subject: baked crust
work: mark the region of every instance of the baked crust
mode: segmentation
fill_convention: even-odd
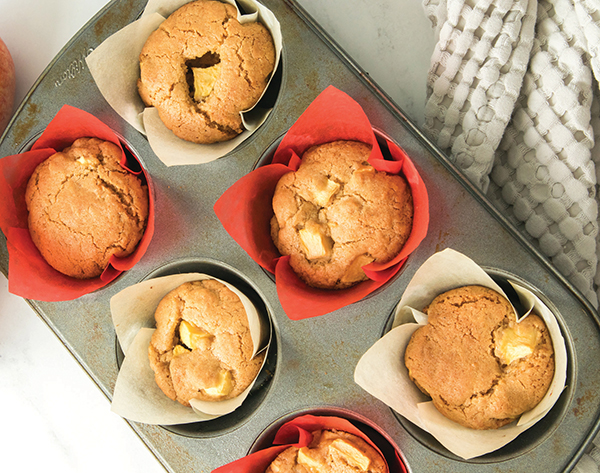
[[[279,454],[270,465],[264,473],[383,473],[387,471],[385,460],[374,448],[360,437],[346,432],[335,430],[319,430],[312,433],[313,439],[309,446],[301,448],[295,447],[290,447]],[[342,444],[337,449],[336,447],[341,440]],[[350,448],[346,447],[343,443],[350,444]],[[355,454],[359,459],[354,458]]]
[[[413,216],[413,201],[409,186],[402,176],[377,171],[367,162],[372,148],[364,143],[352,141],[336,141],[309,148],[302,157],[302,163],[297,171],[285,174],[278,182],[273,199],[274,216],[271,222],[271,236],[281,255],[290,255],[290,265],[300,278],[313,287],[328,289],[343,289],[367,279],[361,267],[372,262],[384,263],[392,259],[400,252],[411,232]],[[312,244],[316,246],[312,249],[308,247]]]
[[[148,216],[148,189],[138,178],[119,165],[122,156],[120,148],[113,143],[95,138],[79,138],[70,147],[51,156],[37,166],[28,182],[25,198],[29,213],[28,220],[30,234],[35,245],[48,263],[59,272],[75,278],[83,279],[97,277],[103,272],[112,256],[125,257],[134,251],[145,230]]]
[[[428,315],[428,324],[415,331],[405,351],[405,362],[411,378],[422,391],[431,397],[435,406],[443,415],[464,426],[474,429],[496,429],[517,419],[520,415],[536,406],[544,396],[553,379],[554,371],[554,356],[551,338],[542,319],[533,313],[518,323],[510,303],[496,291],[480,286],[466,286],[445,292],[434,299],[425,311]]]
[[[252,358],[253,344],[245,309],[239,297],[218,280],[208,279],[183,284],[166,295],[159,304],[155,312],[156,326],[149,347],[149,360],[159,387],[169,398],[189,407],[189,400],[219,401],[236,397],[248,387],[258,374],[265,356],[264,352]],[[181,326],[184,321],[191,324],[205,334],[196,347],[186,346],[181,336]],[[217,392],[224,372],[229,378],[227,389]],[[176,346],[183,347],[181,354],[177,354]]]
[[[145,104],[156,108],[162,121],[175,135],[185,140],[197,143],[211,143],[229,140],[244,131],[239,112],[251,108],[263,93],[275,64],[275,48],[269,31],[260,22],[238,23],[236,10],[232,5],[216,1],[199,0],[184,5],[168,17],[149,37],[140,54],[140,78],[138,82],[138,91]],[[193,68],[201,71],[217,64],[219,69],[214,70],[207,96],[194,98]]]

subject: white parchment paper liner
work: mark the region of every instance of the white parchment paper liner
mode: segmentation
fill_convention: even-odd
[[[267,349],[270,343],[271,327],[269,320],[264,320],[249,299],[235,287],[226,282],[201,273],[186,273],[150,279],[124,289],[111,298],[110,305],[113,322],[120,345],[125,355],[116,383],[112,403],[111,410],[124,418],[141,423],[166,425],[181,424],[209,420],[232,412],[240,406],[250,392],[254,382],[238,397],[224,401],[212,402],[192,400],[190,408],[168,398],[157,385],[148,358],[148,348],[155,324],[154,313],[161,299],[172,290],[189,281],[215,279],[221,282],[240,297],[247,314],[254,346],[254,356]]]
[[[178,138],[161,121],[155,108],[146,108],[137,91],[137,81],[140,75],[139,56],[148,36],[172,13],[191,0],[149,0],[141,17],[110,36],[93,51],[85,60],[99,90],[109,104],[122,118],[139,131],[147,136],[153,151],[166,166],[207,163],[223,156],[234,149],[245,140],[265,121],[271,110],[255,107],[241,113],[242,121],[246,130],[231,140],[225,142],[205,145],[192,143]],[[282,51],[282,37],[279,22],[271,11],[254,0],[238,0],[244,11],[249,12],[242,15],[234,0],[220,0],[235,6],[238,13],[238,19],[241,23],[259,21],[269,29],[275,45],[275,63],[273,75],[277,69]],[[270,87],[271,80],[264,91]]]
[[[427,316],[420,311],[440,293],[466,285],[481,285],[495,290],[504,295],[503,291],[479,266],[466,256],[451,249],[446,249],[430,257],[418,270],[408,285],[396,309],[392,330],[379,340],[363,355],[356,367],[354,377],[357,384],[417,426],[433,435],[441,444],[454,454],[465,459],[473,458],[497,450],[511,441],[542,418],[554,406],[566,384],[567,358],[565,343],[555,316],[541,300],[527,289],[511,283],[519,295],[522,304],[528,308],[525,314],[519,314],[522,321],[534,308],[536,313],[544,319],[552,339],[555,357],[555,372],[553,380],[544,398],[534,409],[523,414],[519,420],[496,430],[477,430],[466,428],[448,419],[437,411],[430,399],[422,393],[410,379],[404,363],[404,352],[412,334],[419,327],[427,323]]]

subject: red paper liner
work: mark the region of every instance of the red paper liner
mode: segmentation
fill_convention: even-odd
[[[398,273],[408,257],[426,236],[429,222],[429,206],[427,190],[415,166],[403,150],[393,142],[385,140],[393,161],[385,160],[372,127],[361,106],[346,94],[330,86],[316,98],[285,135],[274,154],[271,164],[259,167],[236,182],[217,200],[214,207],[215,213],[230,236],[262,267],[275,275],[278,296],[283,309],[290,319],[297,320],[326,314],[362,299],[383,285]],[[388,263],[372,263],[363,267],[369,279],[350,288],[341,290],[328,290],[312,288],[303,282],[289,266],[289,257],[282,257],[273,243],[270,234],[270,221],[273,215],[272,198],[277,182],[286,173],[298,169],[301,161],[300,157],[310,147],[336,140],[350,140],[361,141],[372,146],[372,151],[368,161],[377,170],[404,175],[411,189],[414,208],[412,231],[406,243],[398,255]]]
[[[330,416],[316,416],[308,414],[298,417],[282,425],[277,432],[273,441],[274,446],[256,452],[216,469],[211,473],[264,473],[270,464],[281,452],[290,447],[302,448],[309,445],[313,438],[312,432],[319,430],[337,430],[347,432],[363,439],[378,451],[386,461],[387,468],[389,473],[407,473],[406,467],[394,447],[395,457],[391,463],[387,463],[390,459],[386,458],[369,437],[348,420],[342,418]]]
[[[124,271],[132,268],[143,256],[152,238],[154,230],[154,200],[150,187],[150,179],[139,163],[128,163],[119,138],[109,127],[89,113],[65,104],[59,111],[29,151],[0,159],[0,199],[3,203],[0,213],[0,227],[6,238],[9,257],[9,292],[25,298],[44,301],[57,301],[72,300],[105,286]],[[37,165],[55,153],[69,146],[77,139],[83,137],[94,137],[117,144],[122,152],[121,166],[138,176],[142,172],[148,185],[149,209],[147,225],[143,236],[132,254],[124,258],[112,257],[107,267],[100,277],[82,280],[69,277],[53,269],[43,258],[32,241],[28,229],[28,213],[25,201],[25,190],[30,177]]]

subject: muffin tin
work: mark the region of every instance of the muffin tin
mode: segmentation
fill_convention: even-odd
[[[405,115],[293,0],[263,0],[281,22],[284,45],[280,89],[273,111],[264,125],[235,151],[211,163],[191,166],[165,167],[152,152],[146,139],[121,119],[101,97],[85,65],[85,56],[110,35],[139,16],[145,6],[145,0],[113,1],[97,14],[60,52],[25,99],[0,144],[1,157],[19,153],[37,136],[65,102],[90,112],[116,131],[152,177],[156,202],[156,225],[153,239],[142,261],[104,288],[70,302],[29,302],[110,400],[119,368],[119,352],[108,303],[115,293],[154,274],[202,268],[244,283],[259,295],[270,312],[274,330],[268,374],[259,385],[255,404],[226,420],[205,426],[165,427],[131,423],[136,433],[169,471],[207,472],[247,454],[277,423],[295,413],[322,412],[368,420],[398,446],[410,470],[417,472],[565,471],[573,467],[598,429],[600,378],[600,332],[597,312],[488,202],[431,143]],[[428,188],[430,203],[430,225],[427,237],[410,257],[397,278],[371,297],[324,316],[291,322],[280,307],[273,279],[243,252],[222,228],[212,209],[216,200],[235,181],[253,169],[268,148],[287,130],[316,96],[330,84],[346,92],[362,106],[374,127],[398,143],[411,157]],[[465,462],[444,452],[434,442],[353,383],[353,370],[359,358],[385,331],[390,315],[415,271],[432,254],[448,246],[462,252],[493,273],[518,279],[544,297],[559,315],[570,356],[568,387],[563,393],[557,407],[537,429],[518,438],[503,451]],[[8,256],[4,236],[0,245],[0,266],[5,275],[8,271]]]

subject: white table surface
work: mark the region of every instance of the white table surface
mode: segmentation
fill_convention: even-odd
[[[165,472],[161,466],[125,421],[111,412],[109,402],[52,332],[23,299],[8,293],[6,277],[0,276],[0,403],[3,407],[0,431],[0,471],[38,472],[43,471],[79,472]],[[424,15],[420,0],[297,0],[335,40],[381,87],[417,123],[421,123],[425,98],[425,78],[434,42],[432,29]],[[0,0],[0,35],[12,54],[17,74],[16,107],[48,64],[70,38],[98,11],[106,4],[108,0]]]

